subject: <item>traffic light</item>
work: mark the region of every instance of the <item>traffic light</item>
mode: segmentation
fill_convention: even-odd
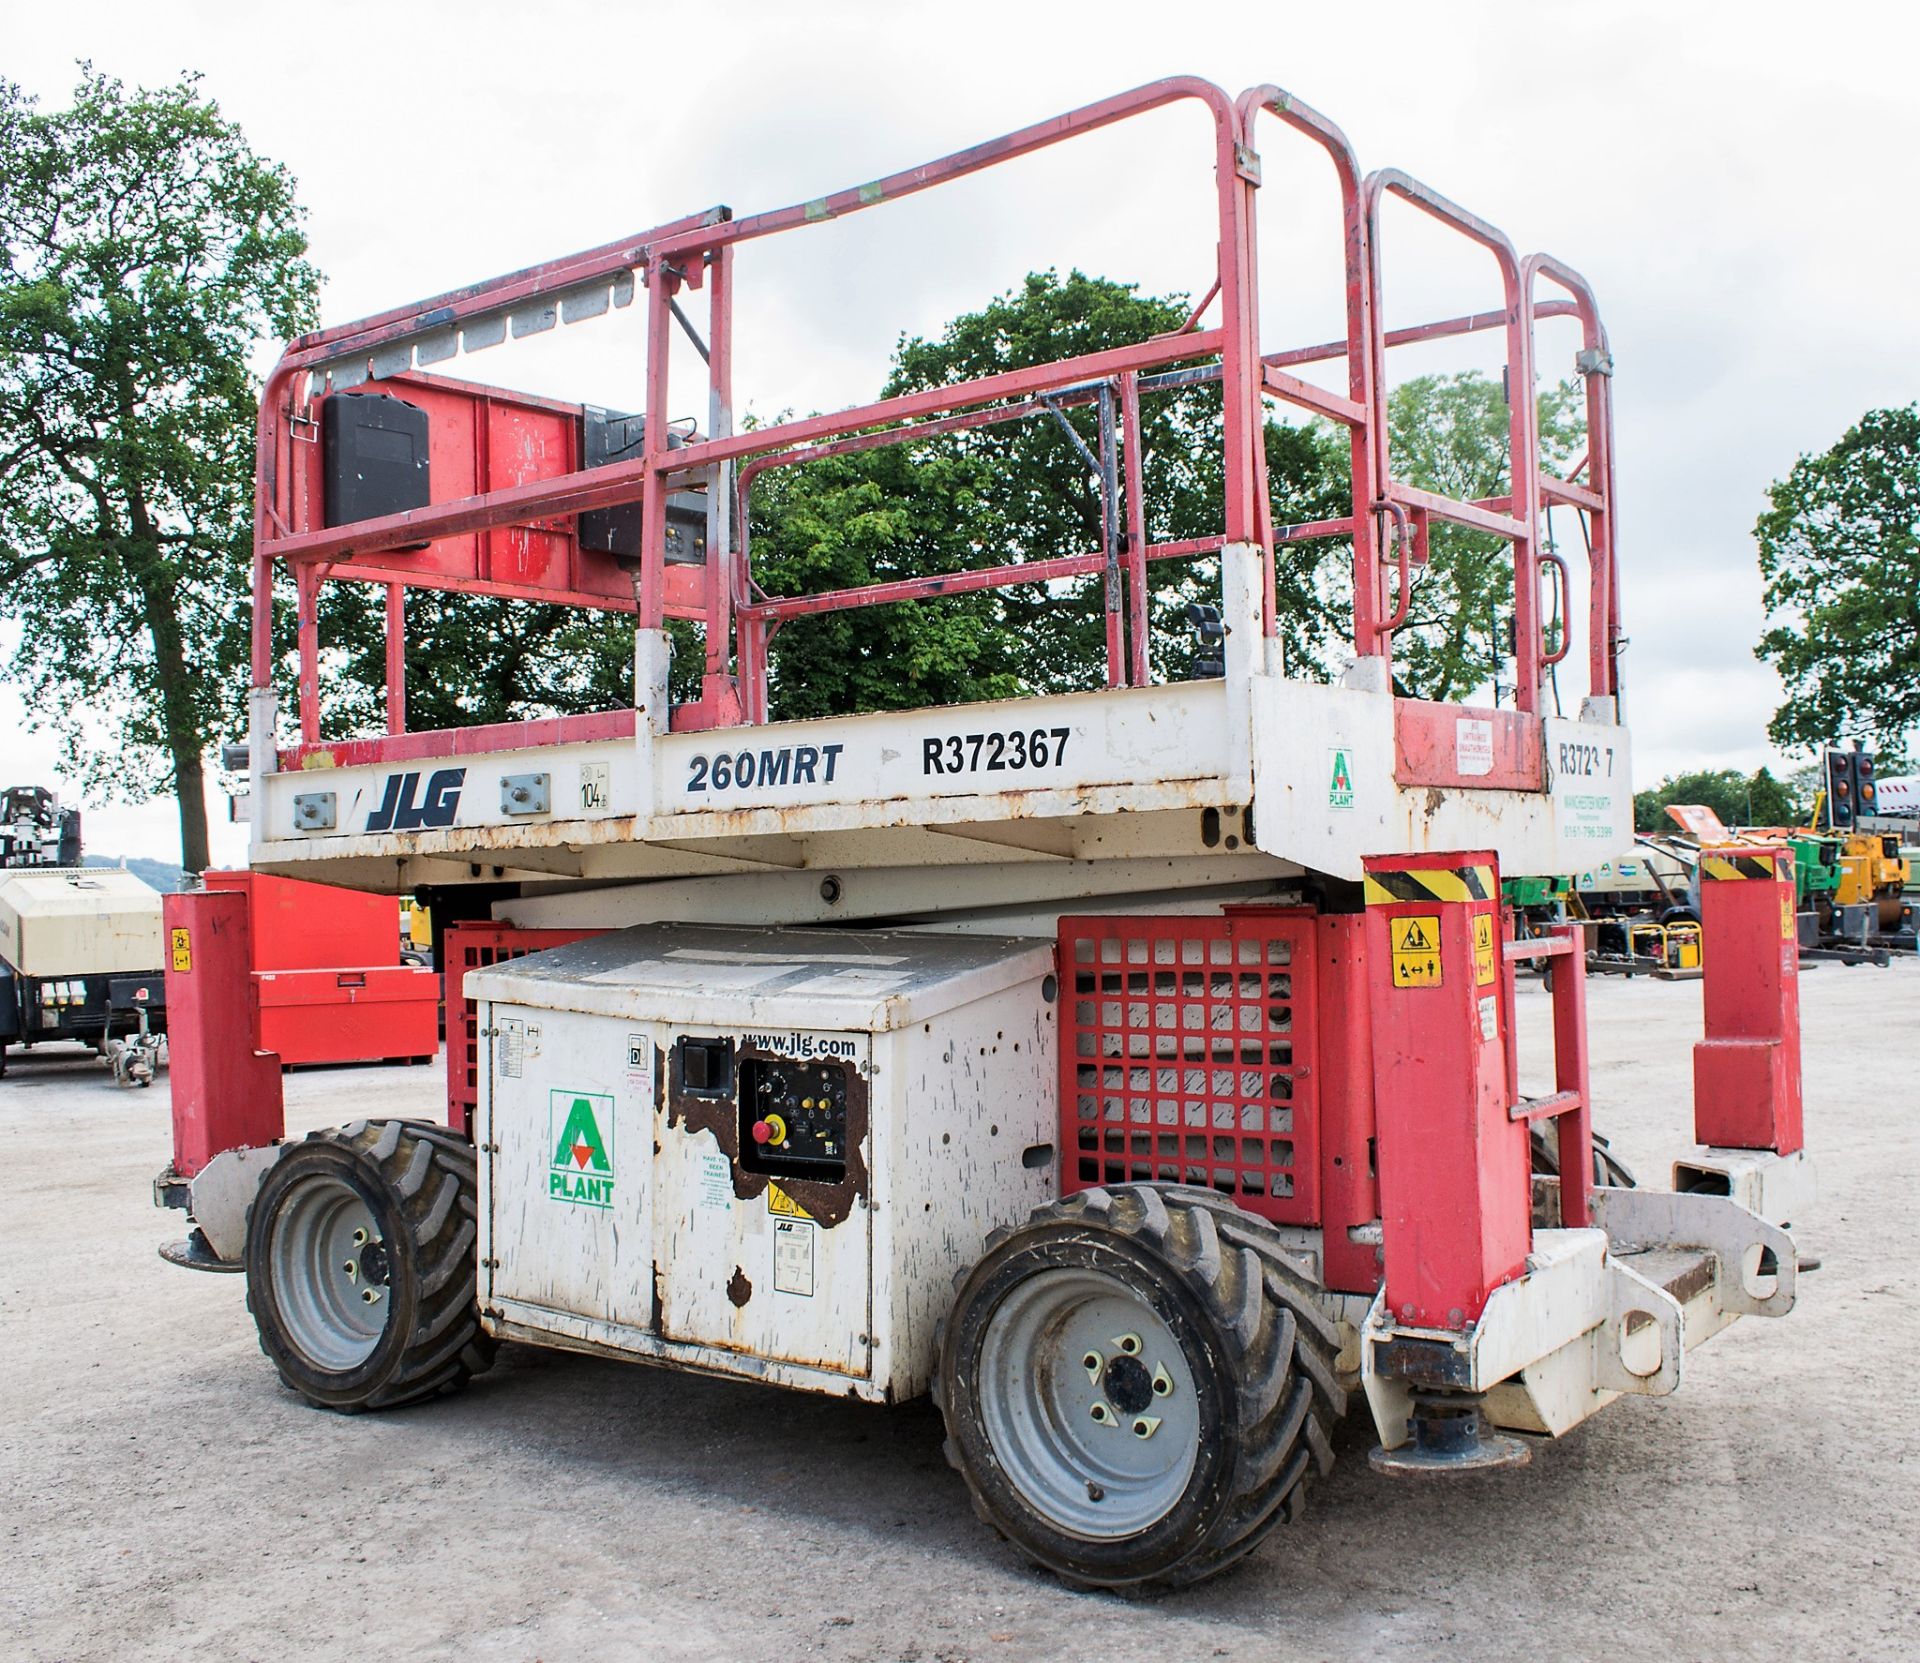
[[[1824,757],[1829,823],[1833,829],[1850,829],[1860,818],[1873,815],[1878,808],[1873,754],[1856,746],[1853,750],[1835,748],[1827,750]]]

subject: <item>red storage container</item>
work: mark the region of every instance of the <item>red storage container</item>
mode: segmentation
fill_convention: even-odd
[[[438,1050],[440,979],[432,970],[400,964],[399,907],[397,899],[248,871],[212,871],[203,877],[207,890],[239,893],[246,898],[251,976],[257,998],[255,1048],[277,1054],[281,1065],[430,1060]]]
[[[364,1061],[431,1060],[438,1048],[439,977],[424,967],[394,965],[350,969],[334,968],[264,972],[255,977],[259,998],[258,1048],[277,1053],[284,1065]]]
[[[399,962],[399,908],[398,899],[249,871],[208,871],[203,879],[206,889],[242,891],[248,895],[252,967],[255,972],[298,970],[332,966],[349,967],[397,966]]]

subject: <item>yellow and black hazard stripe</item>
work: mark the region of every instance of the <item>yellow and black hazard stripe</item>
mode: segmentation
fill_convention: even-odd
[[[1454,868],[1428,868],[1367,872],[1364,882],[1364,898],[1367,906],[1439,901],[1453,903],[1491,900],[1498,895],[1498,887],[1491,865],[1468,865]]]
[[[1701,862],[1702,878],[1722,881],[1735,880],[1773,880],[1780,876],[1774,859],[1771,855],[1722,855],[1704,855]]]

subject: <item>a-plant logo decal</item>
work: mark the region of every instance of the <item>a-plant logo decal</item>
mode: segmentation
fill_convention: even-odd
[[[1351,810],[1354,805],[1354,789],[1349,755],[1345,748],[1331,748],[1329,752],[1328,808],[1338,810]]]
[[[610,1208],[614,1191],[613,1097],[557,1089],[550,1092],[550,1122],[553,1140],[548,1189],[551,1198],[589,1207]]]

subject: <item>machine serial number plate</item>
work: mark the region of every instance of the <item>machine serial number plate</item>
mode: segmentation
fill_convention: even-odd
[[[928,736],[922,742],[923,775],[1016,771],[1062,764],[1071,729],[1060,727]]]

